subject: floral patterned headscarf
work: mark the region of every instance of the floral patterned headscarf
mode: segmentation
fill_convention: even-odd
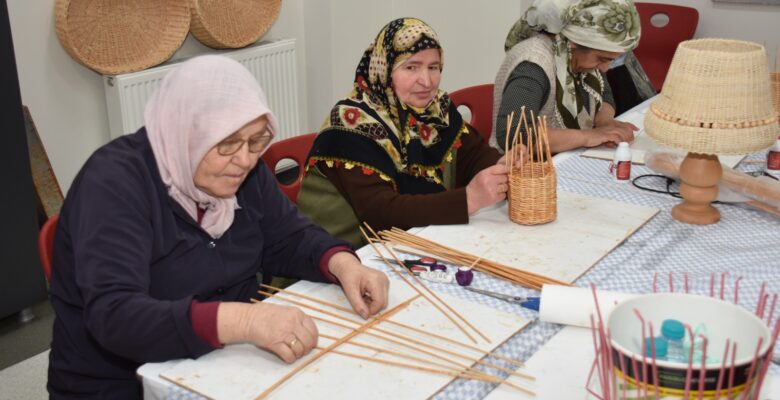
[[[638,44],[641,32],[639,16],[632,0],[535,0],[520,20],[516,22],[508,34],[505,44],[505,50],[509,50],[519,42],[542,32],[546,32],[555,35],[553,48],[556,65],[556,77],[561,89],[558,94],[559,108],[568,128],[572,122],[576,124],[577,116],[582,106],[577,102],[574,80],[570,72],[571,58],[569,42],[598,50],[621,53],[634,49]],[[583,87],[600,102],[603,91],[603,82],[599,71],[587,72],[574,77],[583,83]]]
[[[346,98],[337,103],[324,123],[309,155],[309,166],[321,161],[348,168],[361,166],[366,174],[379,173],[382,178],[392,182],[399,192],[421,192],[442,190],[442,173],[445,163],[452,162],[452,150],[458,146],[460,134],[467,131],[460,115],[452,105],[448,95],[440,90],[426,107],[418,108],[401,103],[393,89],[392,72],[415,54],[426,49],[437,49],[442,53],[438,37],[431,27],[417,18],[401,18],[390,22],[381,31],[363,54],[356,70],[353,89]]]

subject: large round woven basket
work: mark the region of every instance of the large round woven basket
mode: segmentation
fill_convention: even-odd
[[[176,0],[57,0],[55,7],[55,22],[57,35],[62,46],[76,61],[102,74],[111,75],[142,70],[159,64],[170,58],[181,45],[188,33],[190,17],[187,1]]]
[[[644,126],[649,136],[662,144],[696,153],[711,154],[745,154],[771,146],[780,132],[777,121],[778,114],[772,102],[771,87],[766,53],[764,47],[752,42],[718,39],[699,39],[682,42],[678,47],[658,99],[652,103],[645,117]]]
[[[510,220],[520,225],[534,225],[547,223],[557,219],[557,178],[556,171],[549,162],[532,162],[524,165],[522,169],[516,169],[509,177],[509,189],[507,193],[508,201],[508,211]]]
[[[191,16],[191,33],[202,43],[213,48],[238,48],[247,46],[257,41],[272,25],[278,16],[281,8],[281,0],[190,0]]]

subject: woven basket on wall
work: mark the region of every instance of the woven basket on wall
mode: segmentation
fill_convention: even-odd
[[[524,225],[534,225],[547,223],[557,219],[557,176],[555,170],[550,162],[531,162],[516,170],[509,177],[508,204],[510,221]]]
[[[57,35],[62,46],[76,61],[102,74],[111,75],[142,70],[159,64],[169,59],[181,45],[188,33],[190,17],[188,2],[180,0],[57,0],[55,7],[55,22]]]
[[[214,48],[241,48],[256,42],[271,26],[279,15],[282,0],[190,0],[191,18],[191,31],[194,37],[207,46]]]

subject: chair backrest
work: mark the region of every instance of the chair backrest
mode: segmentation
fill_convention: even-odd
[[[47,280],[50,281],[51,277],[53,253],[53,249],[55,234],[59,218],[59,215],[54,215],[47,220],[41,228],[38,237],[38,247],[39,255],[44,274]]]
[[[464,106],[470,110],[471,116],[469,124],[477,130],[484,139],[486,143],[489,141],[493,126],[493,96],[494,84],[484,84],[468,87],[451,92],[449,95],[455,107]]]
[[[282,191],[292,202],[297,203],[297,199],[304,173],[306,159],[318,133],[309,133],[282,140],[271,145],[267,151],[263,154],[262,159],[271,170],[274,173],[277,165],[282,159],[291,159],[297,163],[298,169],[298,173],[294,181],[290,184],[286,184],[278,181],[279,186]]]
[[[656,90],[660,91],[677,47],[680,42],[692,39],[697,28],[699,13],[695,8],[667,4],[647,3],[636,2],[635,5],[639,13],[642,31],[638,47],[633,51]],[[657,15],[665,15],[668,19],[668,23],[661,27],[654,26],[650,20]]]

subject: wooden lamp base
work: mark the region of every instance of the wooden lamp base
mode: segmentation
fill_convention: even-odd
[[[702,225],[715,223],[720,220],[720,212],[709,203],[717,199],[718,189],[718,183],[722,175],[722,168],[717,156],[689,152],[680,166],[680,192],[683,198],[683,202],[672,209],[672,217],[683,223]]]

